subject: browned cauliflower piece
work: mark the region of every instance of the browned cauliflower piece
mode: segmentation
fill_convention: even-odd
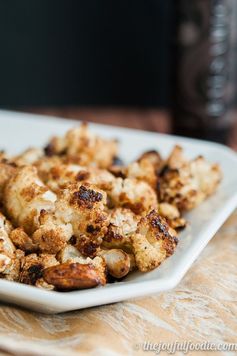
[[[47,188],[38,177],[36,168],[32,166],[25,166],[17,169],[17,173],[11,178],[6,185],[4,192],[4,205],[8,215],[16,226],[23,226],[26,232],[30,234],[34,232],[39,226],[39,218],[41,210],[54,211],[54,204],[56,200],[56,195]]]
[[[12,160],[17,166],[30,165],[32,164],[41,158],[44,154],[44,150],[40,148],[29,148],[19,155],[12,158]]]
[[[173,254],[175,248],[178,242],[175,231],[171,228],[170,228],[165,219],[160,216],[154,209],[147,216],[142,218],[138,224],[137,230],[135,234],[131,236],[131,239],[134,253],[137,267],[142,272],[146,272],[151,270],[155,268],[160,265],[163,260],[167,257]]]
[[[4,159],[0,161],[0,201],[2,201],[3,197],[3,193],[6,185],[11,177],[16,173],[16,165],[13,163],[7,160]]]
[[[15,251],[15,247],[9,237],[9,235],[12,229],[10,222],[6,219],[4,215],[0,213],[0,273],[4,273],[6,269],[10,267],[11,266]]]
[[[102,238],[107,231],[107,227],[109,223],[108,215],[106,211],[107,196],[105,192],[88,183],[80,184],[82,183],[70,184],[66,189],[62,190],[61,194],[56,204],[56,208],[55,215],[65,219],[66,222],[70,221],[73,227],[73,235],[80,236],[84,235],[93,238]]]
[[[130,209],[122,208],[116,208],[111,212],[110,219],[110,223],[108,227],[108,230],[105,236],[104,235],[102,246],[109,248],[114,248],[123,249],[124,251],[131,252],[132,250],[132,246],[130,238],[132,234],[134,234],[137,228],[137,224],[140,219],[140,217],[133,213]]]
[[[8,159],[8,157],[5,151],[4,150],[0,150],[0,162]]]
[[[159,204],[159,214],[166,219],[169,225],[173,228],[178,230],[184,228],[186,225],[186,220],[182,217],[181,216],[180,212],[177,207],[168,203],[164,202]]]
[[[47,186],[49,186],[52,191],[57,192],[61,189],[66,188],[68,183],[85,182],[91,183],[101,189],[106,190],[110,189],[111,185],[115,178],[111,173],[106,170],[95,167],[85,167],[74,164],[69,164],[63,163],[59,157],[54,156],[52,157],[47,157],[43,158],[36,163],[37,170],[40,177]]]
[[[64,219],[52,212],[48,212],[44,210],[41,210],[39,220],[39,228],[33,233],[32,238],[33,242],[41,252],[51,253],[55,254],[66,244],[73,234],[72,226],[70,222],[66,222]]]
[[[176,147],[171,154],[167,162],[169,162],[164,166],[159,175],[158,190],[160,201],[169,203],[176,206],[181,210],[190,210],[198,205],[216,190],[221,180],[222,175],[219,166],[216,164],[211,164],[202,157],[200,156],[193,160],[187,161],[183,156],[181,147]]]
[[[134,178],[140,181],[144,181],[148,183],[149,185],[155,189],[156,189],[158,176],[157,178],[157,172],[160,167],[162,163],[162,161],[161,157],[158,152],[154,151],[148,151],[143,154],[138,160],[130,164],[126,167],[125,167],[123,172],[127,178]]]
[[[6,279],[10,280],[17,281],[19,277],[20,267],[20,258],[25,255],[21,250],[17,250],[13,244],[9,236],[12,231],[12,227],[10,222],[0,213],[0,275]]]
[[[78,249],[78,250],[84,257],[88,257],[93,258],[97,255],[98,251],[100,248],[101,242],[101,238],[95,238],[92,236],[88,236],[81,234],[83,235],[77,236],[73,235],[69,242]]]
[[[38,177],[36,168],[32,166],[25,166],[17,169],[17,173],[10,179],[5,188],[4,193],[4,204],[9,217],[10,216],[15,226],[22,227],[27,234],[32,235],[33,240],[33,244],[37,246],[41,251],[55,253],[69,240],[72,235],[72,228],[70,224],[64,224],[66,223],[55,217],[54,213],[57,196],[46,187]]]
[[[187,159],[184,156],[182,147],[178,145],[175,145],[166,161],[163,162],[164,164],[173,169],[178,169],[182,167],[187,163]]]
[[[54,266],[59,264],[59,263],[53,254],[42,254],[38,255],[34,253],[35,254],[30,254],[26,256],[21,259],[21,270],[19,280],[22,283],[33,285],[37,285],[39,287],[49,289],[53,289],[53,287],[48,285],[43,279],[43,270],[49,267]]]
[[[88,130],[88,125],[84,122],[80,127],[69,130],[64,137],[53,137],[49,144],[45,149],[46,155],[60,155],[64,160],[69,162],[76,163],[83,166],[88,166],[93,165],[102,168],[106,168],[110,166],[113,162],[113,158],[117,155],[118,147],[116,140],[112,140],[104,139],[94,134]]]
[[[149,162],[150,162],[156,171],[162,166],[163,162],[163,160],[160,154],[155,150],[150,150],[152,151],[147,151],[142,154],[138,159],[137,161],[140,162],[144,161]]]
[[[112,205],[119,207],[123,207],[131,209],[135,214],[141,215],[145,214],[152,209],[156,209],[158,205],[157,197],[155,192],[150,186],[150,185],[143,181],[137,181],[136,179],[128,178],[124,179],[120,178],[116,178],[112,185],[111,191],[108,191],[108,195],[111,201]]]
[[[23,251],[19,249],[16,249],[13,257],[11,260],[11,264],[6,268],[3,274],[4,278],[10,281],[19,281],[20,272],[21,264],[21,260],[24,256],[25,255]]]
[[[26,233],[22,227],[19,227],[11,231],[10,236],[11,241],[13,242],[16,247],[22,250],[27,253],[32,253],[38,250],[38,246],[34,244],[32,240]]]
[[[138,181],[143,181],[148,183],[151,187],[156,188],[157,182],[157,176],[154,167],[150,161],[145,160],[141,160],[141,161],[134,162],[128,165],[125,170],[125,174],[127,178],[131,178],[134,179],[134,178]]]
[[[83,184],[73,183],[62,190],[55,204],[55,211],[51,213],[41,211],[40,220],[40,228],[34,232],[33,237],[34,244],[38,245],[41,251],[46,252],[57,253],[74,234],[76,238],[78,238],[84,241],[85,236],[88,237],[90,243],[94,242],[97,246],[102,242],[102,238],[107,231],[107,226],[109,222],[108,215],[105,210],[106,206],[106,193],[87,183]]]
[[[163,162],[161,157],[157,151],[149,151],[144,153],[135,161],[131,163],[126,166],[122,165],[114,165],[109,167],[109,171],[116,177],[125,178],[131,178],[135,179],[139,181],[144,181],[148,183],[152,188],[156,189],[157,183],[157,173],[161,166],[162,166]]]

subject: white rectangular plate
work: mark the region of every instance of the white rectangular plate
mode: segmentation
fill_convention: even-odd
[[[180,241],[174,255],[168,259],[158,268],[151,272],[143,274],[138,272],[132,274],[121,282],[86,290],[67,292],[44,291],[38,288],[0,279],[0,300],[10,303],[14,303],[38,311],[48,313],[57,313],[126,300],[133,297],[139,297],[167,290],[176,286],[205,246],[231,213],[237,207],[237,155],[227,147],[214,143],[142,131],[102,125],[91,124],[91,129],[104,137],[112,137],[120,139],[120,156],[127,162],[133,160],[146,150],[157,149],[162,155],[167,156],[173,146],[178,143],[184,147],[186,155],[191,158],[203,154],[209,161],[219,163],[224,173],[224,177],[218,192],[194,210],[186,215],[189,225],[180,235]],[[56,134],[60,135],[73,126],[78,125],[78,121],[55,119],[43,116],[0,111],[0,149],[6,149],[10,154],[15,154],[30,146],[43,146],[51,136]]]

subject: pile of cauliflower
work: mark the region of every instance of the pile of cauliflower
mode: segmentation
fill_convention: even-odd
[[[53,137],[44,149],[32,148],[15,157],[9,157],[3,152],[0,156],[0,277],[9,280],[28,284],[49,290],[69,290],[94,287],[123,278],[132,271],[137,269],[142,272],[147,272],[157,267],[168,257],[173,254],[178,242],[177,232],[185,227],[186,223],[182,213],[194,208],[215,191],[221,179],[221,173],[218,165],[209,163],[201,156],[189,161],[185,158],[181,147],[175,146],[167,159],[163,159],[157,151],[145,152],[133,163],[124,166],[118,156],[118,141],[102,139],[89,131],[87,124],[83,124],[79,127],[71,129],[62,137]]]

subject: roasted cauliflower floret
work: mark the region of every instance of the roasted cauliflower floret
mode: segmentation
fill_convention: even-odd
[[[112,174],[116,177],[125,178],[130,178],[135,179],[139,181],[143,181],[148,183],[152,188],[156,189],[157,181],[157,173],[163,163],[161,157],[157,151],[148,151],[142,155],[135,161],[131,163],[126,166],[122,165],[112,165],[109,169]]]
[[[164,163],[163,167],[165,165],[173,169],[178,169],[182,167],[187,163],[187,159],[184,156],[182,147],[178,145],[175,145],[167,159],[165,163],[165,160]]]
[[[59,264],[59,263],[53,254],[42,254],[38,255],[34,253],[35,254],[30,254],[26,256],[21,259],[21,269],[19,281],[26,284],[34,285],[38,283],[38,286],[44,287],[42,286],[44,285],[46,289],[52,289],[52,287],[47,285],[45,281],[41,280],[43,279],[43,270],[49,267],[51,267]]]
[[[134,178],[139,181],[143,181],[148,183],[151,187],[156,188],[157,182],[157,177],[156,172],[153,165],[148,161],[144,160],[139,161],[141,162],[134,162],[128,165],[125,170],[125,174],[127,178]]]
[[[155,189],[156,189],[157,183],[157,172],[159,169],[162,163],[162,161],[161,157],[158,152],[154,151],[148,151],[143,154],[138,160],[130,164],[126,167],[123,169],[124,175],[128,178],[135,178],[140,181],[144,181],[148,183],[149,185]]]
[[[16,165],[13,163],[4,159],[1,161],[0,162],[0,201],[2,201],[3,197],[3,193],[6,185],[11,177],[16,173]]]
[[[70,221],[65,221],[64,217],[59,214],[45,211],[46,210],[41,210],[39,218],[39,228],[33,233],[32,238],[33,243],[37,248],[41,252],[51,253],[55,254],[62,249],[73,234],[73,230]]]
[[[158,190],[160,201],[164,201],[176,206],[181,210],[190,210],[198,205],[211,194],[213,194],[221,180],[221,172],[219,166],[216,164],[209,164],[204,158],[200,156],[193,160],[187,161],[182,155],[181,147],[176,147],[168,160],[168,165],[165,165],[159,175]]]
[[[101,239],[107,231],[107,227],[109,223],[108,215],[106,211],[107,196],[105,192],[88,183],[83,184],[75,183],[77,184],[72,184],[62,191],[60,196],[56,204],[56,208],[55,215],[66,221],[64,222],[71,222],[73,229],[73,234],[79,237],[84,235],[89,237],[92,239]]]
[[[72,229],[70,225],[66,224],[55,216],[54,211],[55,209],[56,195],[47,188],[38,177],[36,168],[32,166],[19,167],[16,173],[7,184],[4,191],[4,201],[6,210],[15,225],[23,228],[25,232],[31,236],[32,235],[33,244],[43,252],[55,253],[69,240],[72,235]]]
[[[128,252],[132,252],[132,247],[130,238],[132,234],[134,234],[137,228],[137,224],[140,218],[129,209],[123,208],[116,208],[111,212],[110,219],[110,223],[108,227],[108,230],[105,236],[104,236],[102,245],[107,248],[115,248],[122,249]]]
[[[162,261],[167,257],[173,254],[175,248],[178,242],[175,231],[171,228],[170,228],[165,219],[160,216],[154,209],[147,216],[142,218],[138,224],[137,230],[135,234],[131,236],[132,244],[136,262],[138,269],[143,272],[149,271],[159,266]]]
[[[107,225],[109,224],[108,215],[105,210],[106,206],[106,193],[87,183],[83,185],[78,183],[72,184],[62,190],[55,204],[55,211],[52,213],[41,211],[40,218],[40,227],[33,235],[33,240],[42,252],[57,253],[73,235],[83,243],[85,243],[85,236],[87,245],[91,244],[100,245],[102,241],[102,238],[107,231]]]
[[[4,192],[4,204],[8,215],[16,226],[23,226],[26,232],[30,234],[34,232],[39,226],[39,218],[41,210],[52,211],[54,210],[54,204],[56,200],[56,195],[47,188],[38,177],[36,168],[32,166],[26,166],[18,168],[17,173],[7,182]]]
[[[149,162],[150,162],[156,171],[158,171],[161,166],[162,166],[163,162],[163,160],[160,154],[155,150],[150,150],[152,151],[147,151],[142,154],[138,159],[137,161],[140,162],[144,161]]]
[[[45,151],[47,155],[59,155],[64,158],[65,161],[76,163],[80,165],[87,166],[93,165],[98,167],[105,168],[109,167],[112,163],[114,158],[117,154],[118,149],[116,140],[107,140],[100,137],[94,134],[88,130],[88,125],[84,122],[80,127],[69,130],[64,137],[54,137],[50,142]]]
[[[181,215],[177,207],[168,203],[164,202],[159,204],[159,214],[166,219],[168,223],[172,228],[177,229],[181,229],[185,227],[186,225],[186,221]]]
[[[29,148],[19,155],[14,157],[12,160],[13,162],[17,164],[17,166],[30,165],[32,164],[41,158],[44,154],[44,150],[40,148]]]
[[[113,205],[119,207],[123,207],[131,209],[135,214],[142,215],[146,213],[150,210],[158,207],[157,197],[155,191],[145,182],[134,179],[126,178],[127,179],[117,178],[114,182],[110,191],[108,191],[108,195]]]
[[[115,178],[111,173],[104,169],[100,169],[95,167],[85,167],[74,164],[69,164],[63,163],[58,157],[54,156],[52,157],[47,157],[40,160],[35,164],[37,168],[40,177],[47,186],[49,186],[52,191],[57,192],[61,189],[65,188],[68,183],[87,182],[93,184],[99,188],[105,190],[110,189],[111,185]]]
[[[19,281],[20,270],[21,264],[21,260],[24,256],[25,255],[23,251],[19,249],[16,249],[14,253],[14,255],[11,259],[11,263],[5,270],[3,274],[4,278],[10,281]]]
[[[22,227],[19,227],[11,231],[10,236],[11,241],[13,242],[16,247],[22,250],[27,253],[32,253],[38,250],[38,246],[34,244],[32,240],[26,233]]]
[[[0,213],[0,273],[4,273],[6,269],[10,267],[14,256],[15,251],[15,247],[9,237],[9,235],[12,229],[12,227],[9,221],[5,218],[3,214]]]
[[[9,237],[12,231],[12,227],[10,222],[0,213],[0,275],[9,280],[17,281],[19,277],[20,267],[20,257],[24,256],[24,252],[20,250],[17,250]]]

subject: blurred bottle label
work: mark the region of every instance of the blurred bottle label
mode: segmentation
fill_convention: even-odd
[[[212,136],[218,135],[218,130],[228,130],[233,120],[233,112],[232,110],[236,94],[237,26],[237,0],[179,0],[177,11],[177,37],[176,64],[176,71],[174,125],[175,132],[179,134],[187,134],[196,137],[207,136],[203,138],[216,139]]]

